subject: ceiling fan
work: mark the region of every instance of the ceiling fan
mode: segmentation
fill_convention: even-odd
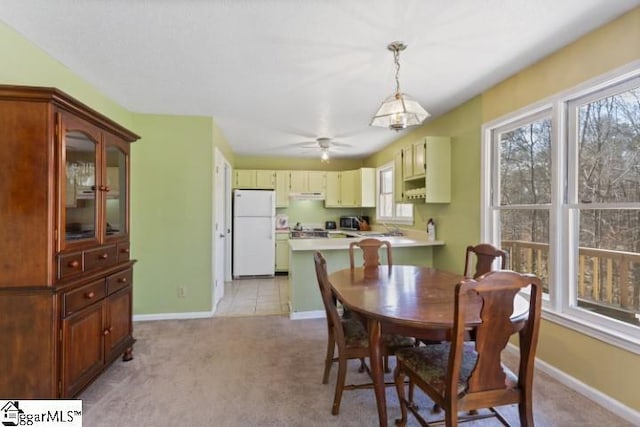
[[[315,149],[320,151],[321,155],[321,160],[324,162],[328,162],[330,158],[330,151],[338,151],[342,147],[350,147],[350,145],[345,143],[337,142],[328,137],[317,137],[314,142],[310,142],[302,143],[300,147],[307,149]]]

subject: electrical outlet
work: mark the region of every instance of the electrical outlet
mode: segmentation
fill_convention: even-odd
[[[177,294],[179,298],[185,298],[186,296],[186,288],[182,286],[181,286],[177,288]]]

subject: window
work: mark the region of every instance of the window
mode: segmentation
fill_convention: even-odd
[[[377,220],[381,222],[404,223],[409,224],[413,223],[413,205],[405,203],[396,203],[394,194],[394,162],[384,165],[377,169],[377,193],[378,197],[377,210]]]
[[[545,317],[640,354],[640,64],[636,62],[619,71],[483,126],[483,142],[482,225],[483,239],[501,247],[509,253],[509,269],[537,274],[545,283]]]
[[[493,131],[493,140],[496,170],[493,176],[492,213],[494,220],[499,226],[496,230],[498,235],[496,240],[500,242],[503,250],[507,251],[510,264],[509,268],[521,272],[533,272],[544,281],[544,290],[548,293],[549,216],[551,196],[551,125],[550,110],[531,116]]]
[[[579,309],[585,314],[592,313],[633,325],[638,325],[640,310],[638,303],[640,291],[640,77],[630,81],[600,90],[570,101],[567,110],[568,129],[567,133],[569,158],[567,208],[568,219],[574,226],[574,237],[570,250],[578,255],[572,259],[571,291],[568,306]]]

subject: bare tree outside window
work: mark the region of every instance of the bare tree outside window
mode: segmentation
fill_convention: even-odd
[[[499,175],[500,231],[502,246],[509,254],[509,268],[521,272],[534,273],[543,280],[545,292],[549,291],[548,255],[549,251],[549,204],[551,200],[551,118],[542,118],[522,125],[512,130],[499,133]]]
[[[578,171],[577,199],[580,207],[579,222],[579,244],[581,251],[578,268],[578,280],[577,305],[623,321],[636,322],[636,314],[640,313],[639,299],[640,291],[640,208],[625,208],[630,204],[640,202],[640,88],[636,88],[578,105],[573,113],[577,115]]]

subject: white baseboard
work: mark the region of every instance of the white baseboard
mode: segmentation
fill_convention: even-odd
[[[323,310],[313,310],[315,311],[295,312],[291,312],[289,316],[291,320],[313,319],[320,318],[325,318],[326,316],[325,311]]]
[[[564,385],[577,392],[613,413],[630,422],[631,424],[640,426],[640,413],[598,390],[586,384],[544,361],[536,357],[535,364],[535,368],[549,375]],[[519,354],[519,348],[513,344],[509,343],[507,347],[507,351]]]
[[[148,314],[141,314],[133,316],[133,321],[149,321],[164,320],[187,319],[192,319],[209,318],[213,317],[213,311],[207,311],[203,312],[192,312],[170,313]]]

